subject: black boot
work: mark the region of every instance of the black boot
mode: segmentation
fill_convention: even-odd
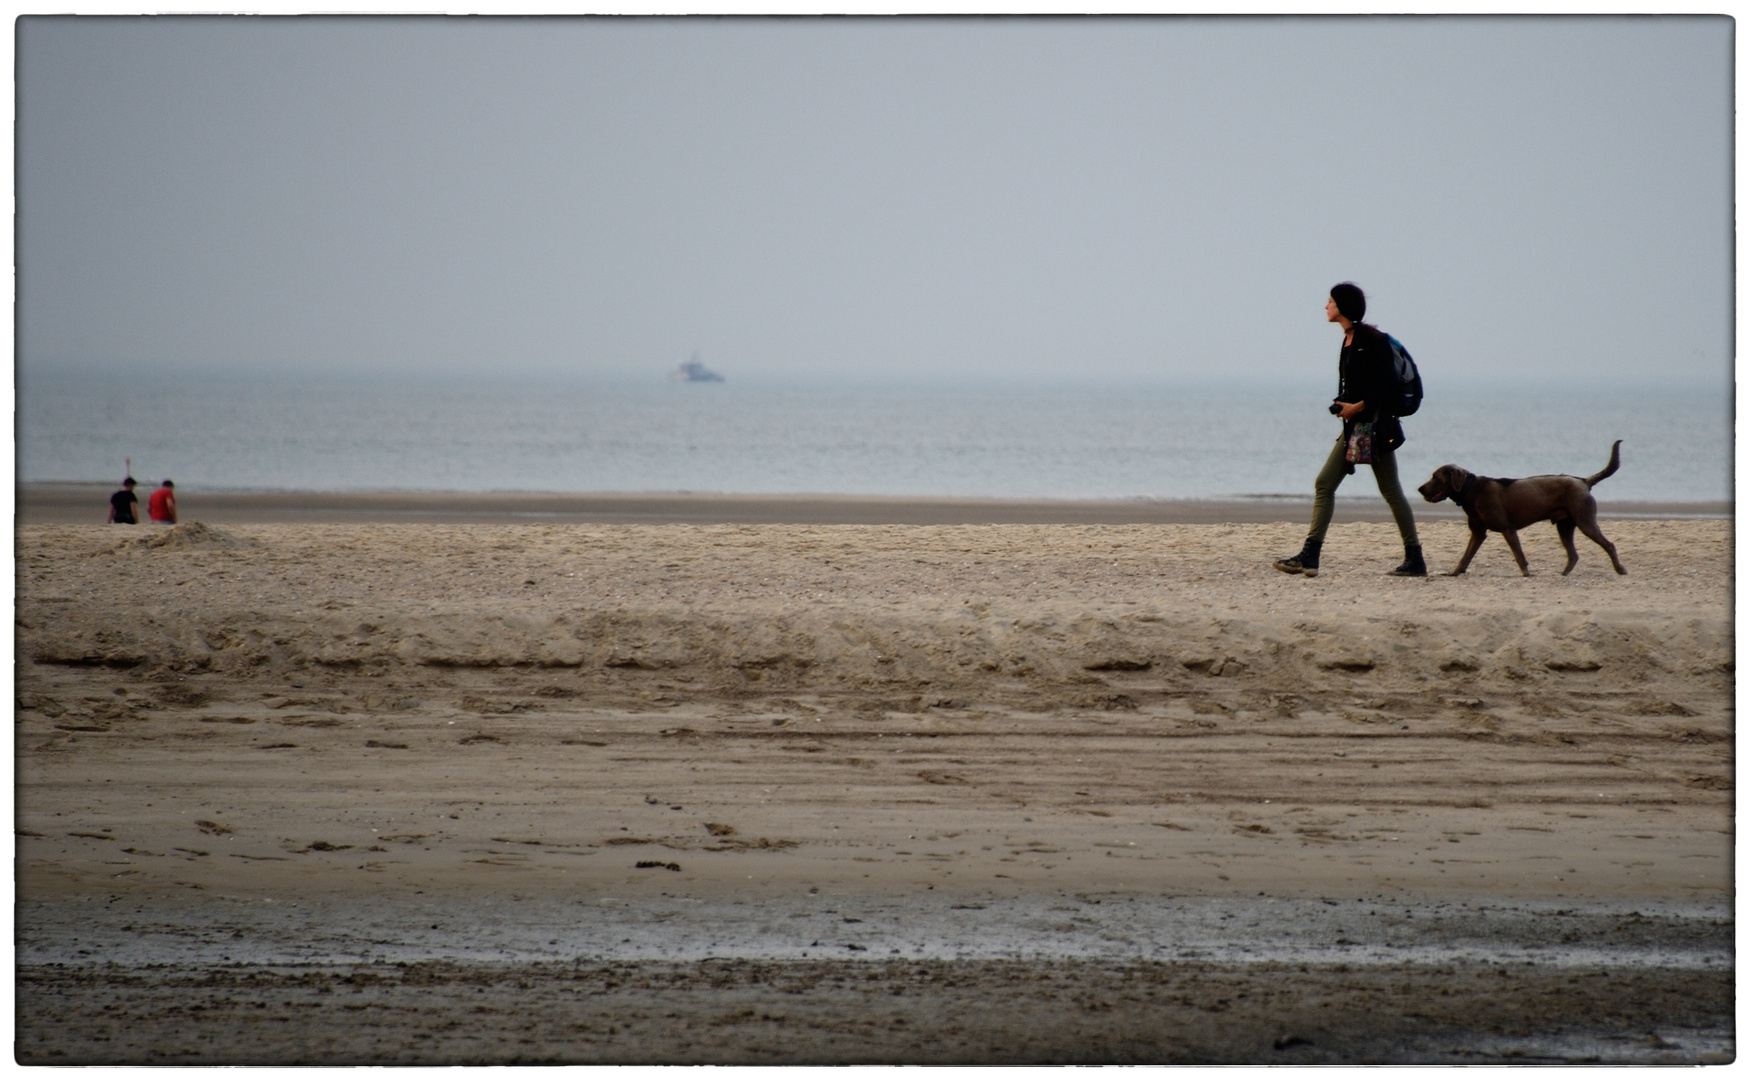
[[[1275,568],[1286,573],[1302,575],[1308,577],[1317,577],[1320,551],[1322,547],[1322,541],[1309,538],[1304,541],[1302,550],[1296,555],[1277,560],[1273,564]]]
[[[1405,560],[1402,565],[1390,572],[1390,576],[1415,577],[1423,577],[1427,575],[1421,544],[1405,544]]]

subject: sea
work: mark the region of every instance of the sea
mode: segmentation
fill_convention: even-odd
[[[118,482],[126,468],[149,486],[171,477],[182,491],[458,491],[794,493],[902,496],[1149,500],[1305,497],[1340,427],[1328,413],[1331,381],[1170,381],[733,377],[722,383],[676,383],[655,372],[646,377],[523,375],[192,374],[168,372],[20,371],[16,403],[16,469],[19,482]],[[1733,498],[1733,385],[1724,374],[1716,385],[1622,387],[1502,381],[1429,386],[1423,408],[1404,422],[1409,441],[1398,451],[1401,477],[1410,488],[1446,461],[1489,476],[1595,472],[1605,466],[1613,440],[1622,439],[1622,469],[1598,489],[1600,501],[1717,502]],[[1366,471],[1345,483],[1340,497],[1378,497]]]

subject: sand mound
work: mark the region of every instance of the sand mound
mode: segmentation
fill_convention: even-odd
[[[131,541],[132,546],[155,549],[164,548],[176,549],[231,548],[253,546],[253,541],[244,540],[196,521],[180,524],[163,531]]]

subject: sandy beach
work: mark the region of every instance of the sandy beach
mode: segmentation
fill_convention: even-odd
[[[1269,560],[1297,549],[1305,513],[1217,523],[808,523],[660,523],[223,520],[165,528],[45,523],[21,492],[17,547],[18,1059],[23,1062],[1724,1061],[1732,1057],[1732,526],[1729,518],[1604,517],[1629,576],[1586,540],[1570,577],[1552,527],[1524,533],[1530,579],[1492,536],[1465,577],[1389,578],[1401,553],[1390,523],[1338,518],[1316,580],[1278,574]],[[1422,530],[1432,570],[1451,568],[1467,535],[1457,518],[1428,515]]]

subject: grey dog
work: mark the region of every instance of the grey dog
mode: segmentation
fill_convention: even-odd
[[[1569,558],[1562,575],[1567,575],[1579,561],[1573,538],[1576,526],[1606,552],[1618,574],[1627,574],[1613,545],[1602,533],[1596,522],[1596,502],[1590,491],[1595,484],[1618,471],[1620,439],[1613,444],[1609,462],[1603,470],[1586,478],[1563,475],[1542,475],[1519,479],[1481,477],[1450,463],[1439,467],[1418,490],[1429,503],[1449,498],[1466,512],[1471,534],[1465,553],[1449,576],[1463,575],[1490,529],[1502,533],[1523,575],[1530,576],[1527,562],[1520,545],[1517,530],[1544,519],[1553,521]]]

